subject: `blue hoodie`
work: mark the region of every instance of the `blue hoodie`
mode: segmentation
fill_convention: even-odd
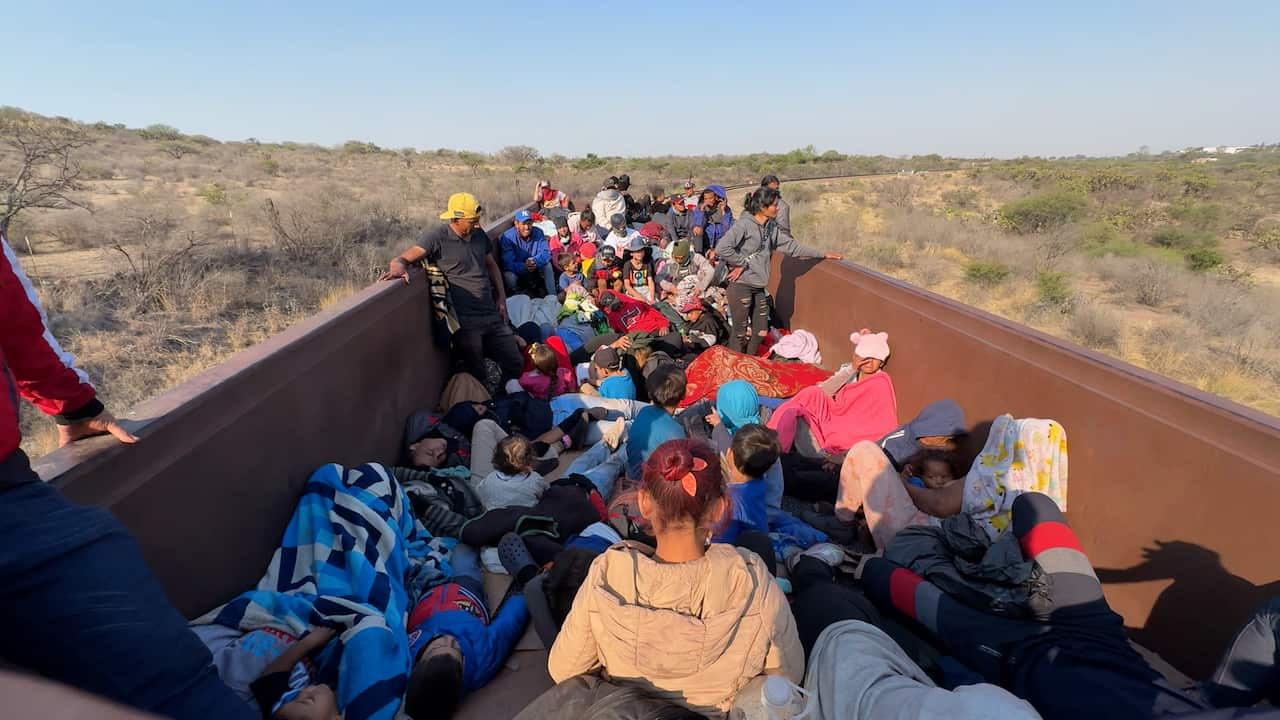
[[[886,435],[878,443],[894,465],[895,469],[900,470],[907,459],[923,448],[917,440],[922,437],[963,435],[967,433],[963,411],[955,401],[947,399],[933,402],[926,406],[915,418]]]
[[[692,211],[691,227],[704,227],[704,235],[702,242],[704,248],[712,248],[728,231],[734,222],[732,211],[726,203],[721,206],[723,210],[723,216],[717,223],[714,212],[709,218],[700,207]],[[711,191],[723,200],[727,200],[727,196],[723,187],[718,185],[709,185],[706,189]]]
[[[523,271],[526,259],[532,258],[539,268],[546,266],[551,260],[549,244],[542,230],[537,227],[533,227],[528,238],[520,238],[516,227],[511,227],[501,237],[501,243],[503,267],[506,271],[515,273]]]
[[[483,598],[478,598],[457,583],[447,583],[431,589],[410,616],[427,615],[409,630],[410,657],[415,659],[424,647],[436,637],[449,635],[458,642],[463,658],[463,675],[464,689],[469,692],[485,686],[500,670],[524,631],[529,615],[523,594],[515,594],[507,598],[490,622]]]

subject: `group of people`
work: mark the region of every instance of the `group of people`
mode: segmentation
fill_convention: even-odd
[[[1132,649],[1063,513],[1068,498],[1066,429],[1052,420],[1000,416],[973,457],[961,454],[969,430],[959,404],[940,398],[901,424],[890,372],[890,335],[862,327],[849,335],[848,362],[828,373],[814,334],[779,327],[768,290],[774,251],[802,258],[840,259],[795,241],[776,176],[747,193],[736,220],[719,185],[633,199],[624,175],[611,178],[583,211],[545,180],[496,245],[481,227],[483,207],[467,192],[451,196],[440,223],[392,261],[382,279],[430,283],[433,307],[456,366],[438,408],[408,418],[399,463],[320,468],[308,483],[276,556],[257,588],[188,625],[168,603],[125,530],[104,511],[74,506],[35,477],[18,447],[16,409],[0,421],[0,512],[4,512],[7,621],[0,646],[4,659],[134,706],[177,718],[446,718],[498,674],[529,623],[549,650],[548,670],[556,685],[519,713],[521,718],[605,718],[1232,717],[1267,711],[1251,706],[1280,692],[1276,660],[1280,612],[1268,605],[1241,631],[1213,677],[1193,688],[1173,687]],[[58,418],[65,442],[105,431],[132,443],[49,335],[38,306],[6,243],[0,294],[21,311],[0,321],[0,357],[18,392]],[[35,621],[74,597],[109,597],[111,611],[58,612],[57,642]],[[505,590],[486,584],[486,574],[510,576]]]

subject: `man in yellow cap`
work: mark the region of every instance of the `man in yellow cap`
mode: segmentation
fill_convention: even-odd
[[[401,279],[409,283],[409,266],[422,262],[437,265],[449,281],[449,298],[461,326],[453,339],[455,359],[465,368],[476,369],[483,367],[483,359],[489,357],[499,364],[505,380],[518,378],[523,368],[523,359],[506,315],[506,300],[501,272],[493,256],[492,241],[480,225],[483,209],[471,193],[456,193],[450,196],[446,210],[439,217],[446,222],[425,232],[415,245],[390,261],[388,271],[381,276],[381,280]]]

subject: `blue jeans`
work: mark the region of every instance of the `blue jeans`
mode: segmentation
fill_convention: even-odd
[[[188,627],[185,618],[171,605],[133,538],[114,517],[101,508],[75,505],[32,473],[25,455],[19,451],[0,462],[0,606],[0,656],[50,678],[141,709],[180,719],[226,718],[256,720],[260,715],[233,694],[217,676],[208,650]]]
[[[472,593],[478,598],[485,600],[486,596],[483,579],[483,572],[477,551],[473,547],[459,542],[455,547],[450,555],[450,564],[453,570],[452,582],[460,585]]]
[[[602,442],[598,442],[576,459],[567,469],[565,475],[579,474],[588,478],[598,490],[602,498],[607,501],[611,496],[615,483],[625,466],[625,446],[620,446],[619,451],[611,451],[607,445]]]
[[[632,420],[640,410],[648,404],[636,401],[605,398],[577,393],[571,393],[552,398],[549,403],[553,413],[553,423],[558,424],[566,419],[574,412],[586,409],[601,408],[608,410],[607,421],[611,422],[620,417]],[[600,442],[603,436],[598,422],[591,422],[588,426],[583,445],[593,445]]]

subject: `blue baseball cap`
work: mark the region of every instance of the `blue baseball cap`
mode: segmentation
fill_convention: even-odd
[[[514,222],[532,222],[532,214],[527,210],[521,210],[516,212],[514,216]]]

